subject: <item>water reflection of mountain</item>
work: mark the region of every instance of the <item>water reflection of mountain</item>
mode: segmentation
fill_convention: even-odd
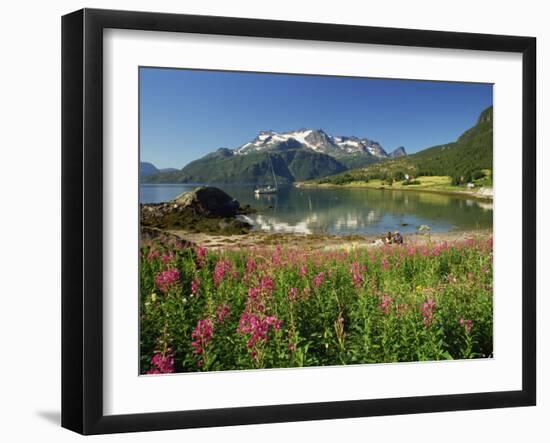
[[[242,204],[248,204],[257,209],[258,213],[251,216],[259,229],[274,232],[288,232],[305,233],[325,232],[337,234],[365,233],[370,234],[399,229],[404,232],[412,232],[421,224],[429,225],[433,231],[446,231],[454,228],[461,229],[488,228],[492,226],[492,203],[478,201],[457,196],[423,192],[364,189],[308,189],[289,187],[279,189],[278,195],[268,195],[255,198],[252,186],[223,185],[219,186]],[[194,186],[184,185],[155,185],[151,188],[147,185],[140,190],[143,196],[142,201],[168,201],[181,192],[189,190]]]
[[[386,191],[363,189],[305,189],[287,188],[267,201],[267,207],[254,217],[260,229],[269,231],[310,233],[315,232],[344,233],[371,233],[399,229],[406,232],[414,231],[421,224],[426,224],[436,231],[446,231],[454,228],[467,229],[488,227],[492,225],[492,208],[489,203],[447,195],[396,191]]]

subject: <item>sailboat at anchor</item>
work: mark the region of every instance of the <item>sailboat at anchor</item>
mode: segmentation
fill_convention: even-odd
[[[255,192],[256,195],[265,194],[276,194],[278,190],[278,186],[272,162],[269,153],[267,153],[268,158],[274,182],[274,186],[269,185],[266,187],[262,187],[256,188],[254,192]]]

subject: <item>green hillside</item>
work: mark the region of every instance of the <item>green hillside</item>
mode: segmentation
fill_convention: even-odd
[[[273,179],[268,157],[266,153],[252,153],[245,155],[233,155],[230,150],[222,148],[188,164],[181,170],[174,172],[151,175],[143,178],[143,182],[148,183],[229,183],[233,182],[246,183],[272,183]],[[347,169],[341,162],[328,155],[302,149],[288,149],[290,150],[269,153],[275,174],[279,183],[291,183],[295,181],[302,181],[339,173]]]
[[[391,180],[403,180],[406,174],[414,176],[450,176],[454,184],[465,183],[486,174],[488,169],[492,174],[493,164],[493,107],[491,106],[480,114],[476,125],[466,131],[454,142],[429,148],[412,155],[384,161],[365,167],[347,171],[337,175],[324,178],[316,182],[326,184],[344,184],[359,181],[366,181],[374,179]]]

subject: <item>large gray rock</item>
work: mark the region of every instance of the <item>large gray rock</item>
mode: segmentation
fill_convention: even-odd
[[[146,226],[163,230],[170,229],[219,234],[242,234],[250,231],[251,225],[244,221],[237,219],[236,215],[246,213],[252,210],[249,206],[242,208],[237,200],[218,188],[204,186],[182,194],[168,202],[153,204],[140,204],[140,216],[141,226]]]
[[[188,208],[193,210],[196,215],[207,217],[234,217],[239,212],[240,206],[239,202],[220,189],[215,187],[203,186],[197,188],[190,192],[182,193],[170,202],[174,205],[181,206],[183,209]]]

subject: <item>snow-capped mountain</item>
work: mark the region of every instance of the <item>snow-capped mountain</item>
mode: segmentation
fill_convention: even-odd
[[[227,183],[269,183],[274,172],[279,183],[290,183],[328,176],[352,169],[361,168],[373,163],[390,158],[390,154],[386,152],[378,142],[353,136],[332,136],[322,130],[302,129],[288,132],[262,131],[252,140],[235,149],[221,148],[189,163],[175,174],[156,174],[144,178],[150,182]]]
[[[270,150],[283,150],[305,148],[337,158],[352,155],[363,154],[373,156],[381,159],[390,157],[379,143],[365,138],[360,138],[353,136],[332,136],[326,133],[322,130],[304,129],[281,133],[273,131],[261,131],[255,139],[241,146],[233,152],[237,155],[244,155],[254,152],[260,152]]]

